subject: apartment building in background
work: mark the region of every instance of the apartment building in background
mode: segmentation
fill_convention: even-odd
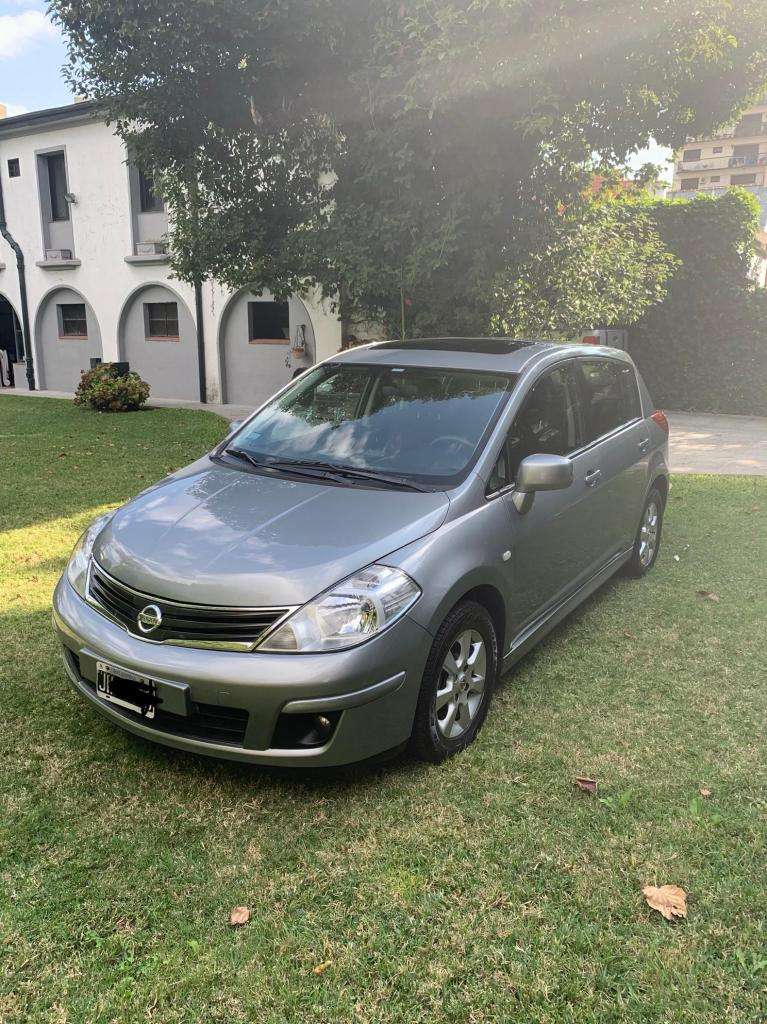
[[[198,290],[172,277],[167,252],[168,213],[150,178],[132,163],[123,143],[89,101],[12,117],[0,117],[0,181],[7,229],[24,254],[30,341],[34,357],[35,381],[38,388],[72,392],[93,358],[126,362],[151,384],[153,397],[199,400],[202,392],[208,401],[256,406],[289,380],[297,369],[333,354],[342,346],[339,316],[313,290],[284,301],[248,289],[232,292],[209,280]],[[22,302],[16,256],[8,241],[0,236],[0,344],[14,364],[15,386],[27,385],[21,340]]]
[[[737,123],[707,138],[690,139],[675,155],[673,182],[670,197],[690,197],[700,192],[718,194],[731,186],[740,186],[753,193],[759,201],[761,209],[760,228],[757,238],[758,255],[751,274],[758,285],[767,287],[767,94],[755,105],[744,112]]]

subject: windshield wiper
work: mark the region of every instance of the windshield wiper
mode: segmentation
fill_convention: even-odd
[[[256,468],[264,468],[267,464],[262,460],[255,457],[248,452],[237,447],[227,447],[221,454],[231,455],[242,459],[248,462]]]
[[[426,488],[404,477],[362,468],[340,466],[330,462],[282,458],[269,456],[260,459],[243,449],[235,447],[227,447],[223,453],[241,458],[257,468],[280,471],[287,471],[312,477],[341,480],[348,479],[366,480],[406,489],[424,492]]]
[[[407,478],[398,475],[385,473],[371,469],[341,466],[333,463],[296,460],[278,460],[279,464],[290,467],[320,470],[344,478],[365,480],[387,484],[392,486],[424,492],[426,488]],[[271,461],[269,465],[275,465]]]

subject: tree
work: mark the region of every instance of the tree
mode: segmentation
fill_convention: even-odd
[[[512,268],[507,282],[500,289],[499,304],[505,313],[497,321],[498,332],[525,337],[573,337],[590,327],[631,325],[665,296],[667,284],[679,263],[666,248],[653,219],[653,205],[647,195],[639,192],[610,191],[584,197],[564,212],[527,259]]]
[[[285,296],[299,280],[319,282],[328,295],[340,293],[344,317],[378,318],[395,328],[407,301],[410,331],[482,332],[500,314],[498,280],[507,281],[557,226],[561,204],[573,205],[593,174],[594,160],[617,165],[652,136],[668,145],[728,120],[767,79],[767,23],[759,0],[523,0],[257,0],[53,0],[53,12],[69,35],[74,87],[101,102],[139,158],[156,168],[180,210],[172,242],[172,262],[181,276],[210,272],[232,286],[247,282]],[[186,217],[184,207],[195,179],[199,181],[197,213]]]

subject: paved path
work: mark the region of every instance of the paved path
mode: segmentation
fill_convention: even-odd
[[[669,413],[671,471],[677,473],[741,474],[767,476],[767,418],[683,413]],[[253,410],[246,406],[211,404],[204,405],[198,402],[156,399],[148,403],[155,407],[179,407],[208,410],[230,420],[243,418]],[[72,399],[72,393],[48,391],[31,391],[15,389],[0,389],[0,396],[14,394],[44,398],[48,397]]]
[[[669,413],[670,430],[670,459],[672,472],[680,473],[741,474],[767,476],[767,418],[683,413]]]

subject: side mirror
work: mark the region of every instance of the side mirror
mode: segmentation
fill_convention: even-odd
[[[229,424],[229,433],[230,435],[236,432],[242,424],[244,420],[232,420]]]
[[[562,456],[545,454],[535,454],[524,459],[518,468],[515,488],[512,498],[515,507],[520,514],[524,514],[531,509],[536,491],[558,490],[565,489],[571,485],[573,480],[573,466],[569,459]]]

